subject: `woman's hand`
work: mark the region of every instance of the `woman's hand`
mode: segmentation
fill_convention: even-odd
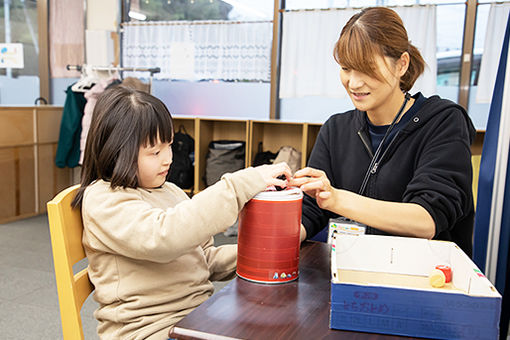
[[[298,186],[306,193],[315,198],[319,207],[332,212],[394,235],[408,236],[432,239],[435,234],[435,222],[426,209],[415,203],[403,203],[379,200],[367,197],[345,190],[333,188],[324,171],[311,168],[305,168],[296,172],[294,178],[289,181],[288,185],[294,186]]]
[[[275,164],[258,166],[254,168],[260,173],[264,180],[267,186],[272,186],[270,185],[278,186],[284,188],[288,185],[287,180],[276,178],[283,175],[288,179],[292,178],[292,173],[290,167],[284,162]]]
[[[320,208],[332,211],[337,203],[336,189],[332,187],[324,171],[306,167],[296,172],[293,179],[289,181],[288,185],[295,186],[299,186],[302,191],[315,198]]]

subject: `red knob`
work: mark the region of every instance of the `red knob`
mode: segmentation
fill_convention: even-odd
[[[444,273],[445,277],[445,281],[446,283],[451,282],[452,276],[452,271],[450,266],[446,265],[437,265],[435,268],[442,271]]]

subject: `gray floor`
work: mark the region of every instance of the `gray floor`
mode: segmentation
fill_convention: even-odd
[[[46,214],[36,217],[0,225],[0,327],[1,333],[0,338],[5,340],[16,339],[62,339],[61,324],[53,266],[50,238]],[[98,339],[95,329],[97,324],[92,314],[97,305],[90,296],[81,310],[85,339]],[[236,237],[226,237],[221,234],[215,237],[216,244],[235,243]],[[215,283],[216,290],[220,289],[226,283]]]
[[[36,217],[0,225],[0,327],[1,333],[0,338],[4,340],[17,339],[62,339],[60,316],[55,282],[48,224],[46,214]],[[97,324],[92,314],[96,307],[96,303],[89,297],[81,311],[83,326],[86,339],[98,339],[95,329]],[[215,237],[215,244],[236,243],[236,237],[228,237],[220,234]],[[220,289],[227,283],[215,283],[216,290]],[[506,339],[510,340],[510,336]]]

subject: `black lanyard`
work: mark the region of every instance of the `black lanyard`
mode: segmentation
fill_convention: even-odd
[[[406,105],[410,98],[410,94],[405,92],[405,98],[403,103],[395,117],[386,131],[374,155],[366,172],[365,176],[359,191],[359,194],[362,195],[365,190],[366,186],[371,175],[376,173],[380,160],[380,155],[386,140],[396,123],[401,116]],[[395,135],[393,138],[397,137]]]

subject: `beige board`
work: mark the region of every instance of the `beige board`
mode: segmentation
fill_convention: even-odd
[[[428,276],[423,276],[398,274],[379,272],[358,271],[352,270],[346,270],[338,269],[337,272],[339,283],[382,286],[389,286],[414,289],[426,289],[455,291],[465,293],[461,290],[456,288],[451,282],[446,284],[440,288],[435,288],[430,285]]]

